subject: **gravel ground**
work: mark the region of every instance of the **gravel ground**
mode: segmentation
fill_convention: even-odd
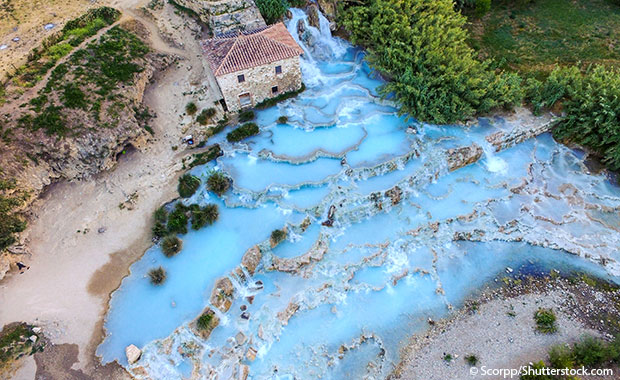
[[[565,279],[553,279],[547,277],[542,279],[531,279],[525,286],[522,281],[517,281],[499,289],[489,290],[448,319],[434,323],[426,333],[413,336],[409,345],[403,352],[403,360],[392,375],[392,379],[450,380],[473,379],[499,379],[503,376],[489,374],[488,369],[516,369],[525,364],[547,359],[547,351],[552,345],[573,343],[586,334],[606,338],[617,332],[617,327],[619,291],[603,285]],[[552,334],[544,334],[537,332],[533,316],[540,307],[553,309],[557,317],[558,332]],[[470,367],[463,358],[473,354],[480,362],[474,367]],[[616,367],[615,377],[588,377],[588,379],[619,379],[620,375]],[[453,356],[450,362],[443,359],[446,354]],[[515,374],[514,379],[520,378]]]

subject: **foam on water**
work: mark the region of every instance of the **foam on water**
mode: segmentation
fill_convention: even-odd
[[[217,202],[221,218],[212,226],[183,235],[183,250],[172,259],[165,258],[156,245],[131,267],[131,273],[113,295],[105,325],[107,337],[97,350],[105,362],[117,360],[139,378],[177,379],[188,378],[228,379],[239,373],[242,365],[249,365],[251,379],[384,379],[398,362],[400,349],[407,336],[426,327],[427,317],[441,318],[484,284],[502,274],[506,267],[534,266],[540,270],[585,271],[617,281],[620,238],[620,191],[603,176],[587,174],[583,157],[543,135],[497,153],[485,138],[495,132],[512,130],[513,124],[500,118],[483,120],[471,127],[422,125],[399,115],[393,105],[376,97],[380,82],[362,61],[363,53],[330,35],[327,20],[320,14],[320,30],[309,26],[304,12],[295,9],[287,27],[303,47],[302,70],[307,89],[301,96],[257,113],[261,134],[237,144],[221,143],[225,154],[214,163],[192,169],[202,180],[216,166],[233,178],[234,188],[220,200],[202,188],[189,202]],[[449,150],[474,144],[484,148],[482,160],[452,172],[448,166]],[[235,287],[228,312],[217,310],[209,301],[216,279],[227,276]],[[195,333],[190,324],[207,305],[214,309],[221,322],[206,340]],[[233,273],[245,251],[258,244],[263,257],[254,275]],[[145,276],[149,268],[164,265],[169,277],[161,287],[153,287]],[[128,366],[123,348],[132,343],[144,350],[138,364]],[[275,248],[268,242],[271,230],[287,227],[288,238]],[[275,123],[280,114],[289,116],[288,124]],[[250,348],[258,353],[254,362],[245,356]],[[331,227],[325,226],[330,208],[334,210]],[[297,35],[297,23],[304,23],[306,33]],[[241,332],[246,339],[240,342],[235,338]],[[242,306],[249,317],[241,318]]]

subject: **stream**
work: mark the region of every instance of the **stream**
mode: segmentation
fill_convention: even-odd
[[[112,297],[105,325],[107,336],[97,351],[104,363],[116,360],[138,378],[173,379],[193,378],[240,379],[245,369],[253,379],[384,379],[400,360],[400,351],[411,334],[427,329],[427,318],[442,319],[484,285],[520,267],[537,273],[582,271],[617,282],[620,274],[620,189],[612,185],[606,176],[588,173],[582,153],[557,144],[548,132],[497,151],[486,137],[498,134],[508,135],[522,121],[498,117],[482,118],[470,127],[421,124],[398,114],[394,104],[379,97],[376,90],[382,83],[365,64],[363,51],[331,35],[326,18],[319,14],[322,30],[309,26],[306,14],[296,8],[286,26],[304,49],[302,71],[307,90],[295,98],[256,113],[261,134],[232,145],[220,135],[209,142],[220,144],[225,154],[212,163],[191,169],[204,183],[197,193],[183,203],[218,204],[221,216],[214,225],[182,235],[183,250],[173,258],[166,258],[157,244],[147,251]],[[206,340],[197,334],[190,324],[209,305],[221,322]],[[234,187],[221,198],[203,188],[208,175],[218,169],[232,178]],[[211,295],[217,280],[225,277],[234,289],[226,312],[211,304]],[[461,147],[479,146],[481,158],[453,165],[451,160]],[[169,275],[163,286],[152,286],[145,273],[161,264]],[[261,263],[253,270],[238,267],[247,251],[256,245]],[[142,349],[142,359],[129,366],[123,350],[131,343]],[[287,239],[273,248],[269,240],[272,230],[287,228]],[[530,116],[527,122],[543,124],[550,120]],[[299,21],[306,28],[300,37],[297,31]],[[289,117],[286,124],[276,123],[281,115]]]

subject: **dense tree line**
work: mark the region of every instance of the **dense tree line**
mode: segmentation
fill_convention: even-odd
[[[399,0],[368,0],[362,4],[349,7],[344,13],[342,23],[351,35],[352,42],[367,47],[367,62],[389,80],[380,90],[381,94],[397,101],[403,114],[408,114],[420,121],[445,124],[459,121],[500,108],[510,109],[524,101],[532,105],[535,112],[552,108],[561,110],[561,118],[554,132],[555,136],[587,146],[599,153],[604,163],[614,170],[620,170],[620,69],[596,66],[581,70],[577,67],[560,67],[551,72],[547,78],[522,77],[517,73],[496,70],[492,61],[479,61],[467,42],[467,32],[463,27],[466,21],[459,11],[459,7],[476,6],[477,0]]]
[[[419,120],[442,124],[454,122],[501,107],[509,108],[521,102],[523,95],[519,77],[515,74],[506,72],[494,72],[489,62],[482,62],[476,59],[474,51],[466,43],[467,33],[463,28],[466,18],[455,11],[452,0],[371,0],[367,5],[350,7],[345,14],[343,22],[345,27],[351,34],[352,42],[366,47],[368,51],[367,59],[370,65],[391,79],[380,89],[383,95],[392,96],[400,103],[402,112],[410,115]]]

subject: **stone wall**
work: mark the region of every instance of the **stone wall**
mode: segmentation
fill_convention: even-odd
[[[216,1],[194,0],[173,0],[178,4],[194,11],[200,16],[201,20],[208,24],[215,35],[240,30],[251,30],[260,28],[266,26],[265,22],[260,13],[253,0],[222,0]]]
[[[299,57],[291,58],[274,62],[270,64],[236,72],[217,77],[218,83],[221,89],[229,111],[237,111],[241,109],[239,96],[249,92],[251,99],[251,107],[265,100],[286,92],[297,90],[301,87],[302,81]],[[245,76],[245,82],[239,83],[237,77],[242,74]],[[275,70],[276,66],[282,66],[282,74],[276,74]],[[273,94],[271,88],[278,85],[278,94]]]

